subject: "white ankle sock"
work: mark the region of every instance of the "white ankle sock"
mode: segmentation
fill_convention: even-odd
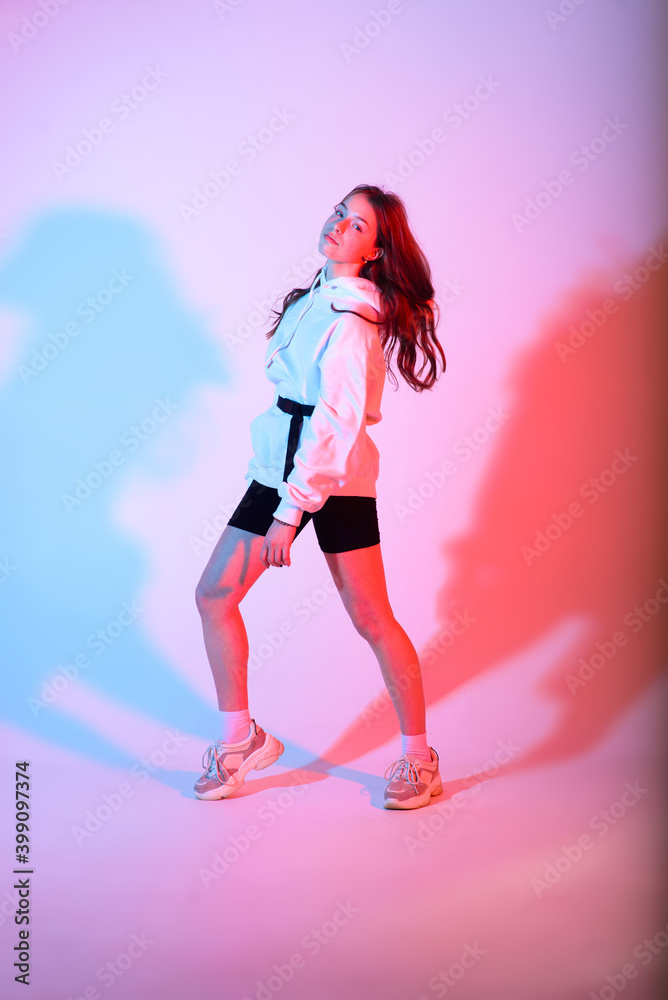
[[[221,741],[227,744],[234,744],[246,741],[250,735],[250,729],[251,719],[248,708],[237,711],[218,711],[221,718]]]
[[[429,762],[432,760],[431,753],[427,743],[427,734],[426,733],[415,735],[411,735],[401,734],[402,748],[402,755],[407,753]]]

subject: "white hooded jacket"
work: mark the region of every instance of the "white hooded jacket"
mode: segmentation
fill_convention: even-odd
[[[250,423],[253,452],[245,478],[277,489],[281,499],[274,515],[283,521],[299,527],[304,511],[313,513],[321,508],[330,495],[376,497],[376,483],[379,472],[379,452],[365,428],[382,420],[380,405],[387,368],[376,325],[350,312],[336,313],[330,307],[350,309],[377,321],[381,310],[381,295],[377,286],[365,278],[346,276],[325,280],[324,268],[317,273],[307,296],[291,304],[268,344],[264,366],[268,377],[275,387],[273,404]],[[279,395],[315,407],[311,416],[304,416],[292,471],[284,483],[283,476],[291,417],[275,405]]]

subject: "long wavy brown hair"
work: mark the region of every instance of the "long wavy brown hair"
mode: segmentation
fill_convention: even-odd
[[[434,291],[429,264],[410,228],[404,203],[398,195],[373,185],[361,184],[351,190],[344,200],[356,194],[365,195],[374,210],[377,222],[376,245],[383,249],[382,257],[366,262],[360,270],[359,276],[368,279],[377,286],[381,293],[382,311],[380,320],[368,320],[379,326],[379,335],[386,363],[386,369],[396,388],[398,384],[389,364],[396,349],[396,366],[408,384],[417,392],[432,388],[446,367],[445,355],[435,332],[440,317],[438,307],[434,300]],[[310,286],[294,288],[283,298],[281,310],[271,309],[278,318],[265,337],[273,336],[289,306],[309,292]],[[352,310],[335,309],[332,302],[331,307],[334,312],[356,312]],[[422,361],[416,373],[418,356]],[[438,371],[439,360],[443,371]]]

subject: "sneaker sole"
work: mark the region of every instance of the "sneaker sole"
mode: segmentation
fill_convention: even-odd
[[[418,808],[427,805],[432,797],[441,794],[443,790],[441,779],[436,784],[431,786],[420,796],[416,796],[405,800],[386,799],[384,803],[384,808],[395,809],[407,809]]]
[[[232,780],[217,788],[212,789],[207,792],[201,793],[195,792],[195,796],[201,800],[219,800],[229,797],[242,786],[249,771],[254,769],[261,770],[276,762],[284,750],[284,745],[271,734],[266,734],[266,740],[262,747],[249,756],[242,764],[232,777]]]

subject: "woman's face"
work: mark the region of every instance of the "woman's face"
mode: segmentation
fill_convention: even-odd
[[[377,225],[375,214],[369,200],[362,194],[351,195],[346,201],[334,205],[334,211],[326,221],[321,232],[318,248],[319,252],[334,262],[363,264],[365,260],[375,256]]]

